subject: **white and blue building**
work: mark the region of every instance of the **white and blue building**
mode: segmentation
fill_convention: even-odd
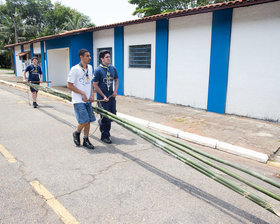
[[[23,68],[23,59],[27,60],[34,55],[40,56],[44,80],[51,80],[53,86],[65,86],[70,68],[79,62],[78,51],[82,48],[88,49],[93,57],[92,63],[93,67],[98,67],[98,52],[103,49],[109,49],[112,53],[112,64],[116,66],[119,76],[119,89],[118,94],[153,100],[157,102],[177,104],[188,106],[222,114],[232,114],[267,120],[280,121],[280,0],[240,0],[173,12],[119,23],[70,31],[65,33],[38,38],[30,41],[8,45],[14,50],[15,70],[15,76],[21,76]]]

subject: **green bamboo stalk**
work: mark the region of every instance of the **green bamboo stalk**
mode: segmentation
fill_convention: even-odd
[[[172,149],[165,143],[161,141],[156,138],[151,136],[143,131],[138,129],[115,118],[114,117],[102,112],[100,112],[101,115],[110,119],[114,121],[120,125],[131,131],[160,148],[164,151],[181,161],[202,173],[214,180],[234,191],[239,194],[252,201],[262,207],[274,214],[280,217],[280,213],[271,205],[263,199],[247,190],[246,190],[227,179],[217,174],[213,171],[195,162],[176,152]]]
[[[158,139],[174,147],[178,148],[178,149],[187,153],[202,161],[211,166],[222,171],[223,172],[225,172],[233,177],[262,192],[278,200],[279,200],[279,196],[262,188],[262,187],[252,184],[245,179],[229,171],[224,168],[218,167],[217,165],[210,162],[192,153],[191,153],[180,146],[179,148],[178,144],[175,144],[175,143],[165,139],[164,138],[149,131],[143,129],[142,131],[147,132],[145,133],[154,137],[152,138]],[[122,119],[121,119],[114,115],[106,111],[99,108],[94,107],[95,111],[100,113],[103,116],[107,115],[111,120],[115,120],[117,123],[122,124],[123,122],[127,123],[131,123]],[[56,95],[68,100],[69,100],[69,96],[65,94],[54,91],[49,88],[50,90],[45,92],[48,92],[54,95]],[[44,88],[47,88],[36,85],[33,86],[38,88],[38,86],[41,90],[45,91]],[[140,128],[132,123],[131,126],[138,129]],[[33,87],[32,84],[28,84]]]
[[[42,86],[27,82],[28,83],[23,83],[37,90],[40,90],[48,93],[59,97],[69,101],[73,100],[72,99],[72,97],[68,95],[53,89],[49,87]]]
[[[280,196],[260,186],[249,181],[237,174],[225,168],[221,167],[202,157],[197,155],[193,152],[189,150],[187,150],[181,146],[170,141],[169,141],[165,138],[150,131],[148,131],[142,128],[138,127],[138,129],[152,136],[157,139],[170,145],[186,153],[199,160],[208,165],[217,169],[238,180],[259,191],[279,201],[280,201]],[[102,113],[106,113],[108,115],[115,118],[117,117],[110,114],[112,113],[102,110]],[[118,119],[119,120],[123,122],[123,119]],[[132,122],[127,122],[130,123]]]
[[[264,176],[255,172],[248,170],[248,169],[230,162],[225,160],[220,159],[211,155],[196,149],[192,147],[178,141],[176,141],[168,137],[162,137],[162,136],[155,133],[131,122],[123,119],[121,119],[115,115],[111,114],[111,116],[115,117],[117,119],[122,120],[122,121],[135,127],[143,130],[153,136],[179,149],[179,150],[184,152],[190,154],[190,151],[185,149],[186,148],[199,154],[229,166],[246,173],[259,179],[276,187],[280,188],[280,184],[276,182],[271,179]],[[280,196],[272,193],[272,194],[275,199],[280,200]],[[108,114],[107,111],[102,110],[101,108],[97,108],[97,110]],[[183,147],[178,147],[181,146]]]
[[[182,147],[178,147],[173,144],[176,144],[182,146],[195,152],[214,160],[230,166],[236,169],[240,170],[253,176],[277,187],[280,187],[280,185],[272,180],[268,178],[254,172],[250,171],[247,169],[236,165],[227,161],[217,158],[206,153],[202,152],[187,145],[183,143],[179,142],[167,137],[165,137],[165,139],[161,136],[157,134],[147,130],[144,130],[148,133],[152,135],[157,138],[158,138],[167,143],[173,145],[171,146],[175,147],[184,152],[190,154],[190,152]],[[29,86],[33,86],[34,88],[38,88],[49,93],[63,98],[67,100],[71,100],[71,97],[67,95],[53,90],[53,89],[32,84],[28,83]],[[269,195],[278,200],[280,199],[280,196],[273,193],[268,192],[264,189],[258,186],[255,186],[251,183],[245,180],[242,180],[242,178],[239,180],[245,183],[249,183],[253,187],[257,189],[258,189],[264,193]],[[141,128],[141,127],[125,120],[122,120],[137,128]],[[108,112],[103,110],[99,108],[95,108],[103,112],[106,113]],[[119,119],[116,115],[115,118]]]

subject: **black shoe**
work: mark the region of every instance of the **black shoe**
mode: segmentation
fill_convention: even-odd
[[[80,133],[79,133],[75,131],[73,134],[73,138],[74,142],[76,145],[76,146],[80,146]]]
[[[88,138],[84,138],[83,145],[85,147],[89,149],[94,149],[94,147],[90,142]]]
[[[33,107],[36,108],[37,108],[38,104],[35,102],[33,102]]]
[[[112,142],[110,138],[108,137],[109,138],[104,138],[100,140],[107,144],[111,144]]]

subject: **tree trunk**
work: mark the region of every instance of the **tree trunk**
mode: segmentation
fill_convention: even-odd
[[[18,36],[17,29],[16,20],[15,16],[13,17],[14,25],[15,39],[15,43],[18,43]]]

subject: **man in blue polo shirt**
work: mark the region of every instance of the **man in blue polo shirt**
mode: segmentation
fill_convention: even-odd
[[[32,60],[32,64],[26,67],[26,68],[23,74],[23,81],[26,82],[26,72],[29,72],[28,81],[34,84],[38,84],[39,85],[42,80],[42,72],[41,68],[38,64],[38,59],[37,57],[33,57]],[[37,108],[38,104],[37,105],[37,100],[38,90],[34,89],[35,88],[30,87],[30,89],[32,93],[33,103],[33,107],[36,108]]]
[[[104,100],[99,102],[99,107],[100,107],[116,115],[116,99],[118,87],[118,76],[116,68],[114,66],[110,65],[111,61],[111,53],[105,50],[100,52],[99,57],[102,63],[95,69],[94,74],[93,85],[97,93],[97,100]],[[103,117],[99,120],[101,135],[101,140],[107,144],[111,144],[112,142],[110,137],[111,121],[110,119]],[[114,88],[112,87],[114,83]]]

